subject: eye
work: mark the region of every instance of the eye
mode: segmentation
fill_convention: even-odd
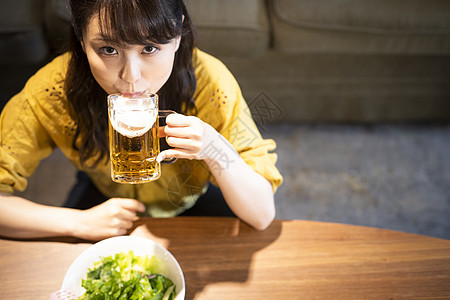
[[[118,53],[116,49],[112,47],[106,46],[105,47],[101,47],[99,50],[100,53],[107,55],[114,55]]]
[[[147,54],[152,54],[158,51],[158,50],[159,49],[154,46],[147,46],[143,48],[142,53]]]

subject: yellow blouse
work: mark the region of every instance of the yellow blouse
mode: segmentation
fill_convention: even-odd
[[[1,114],[0,121],[0,191],[10,193],[15,190],[24,191],[27,185],[27,178],[31,176],[40,161],[49,155],[55,147],[59,148],[78,169],[87,173],[100,191],[108,197],[124,197],[137,199],[146,204],[150,215],[156,217],[168,217],[177,215],[193,205],[200,195],[206,191],[208,181],[216,183],[205,163],[201,161],[181,159],[172,164],[162,164],[161,177],[153,182],[142,184],[119,184],[111,181],[110,164],[99,163],[94,169],[81,166],[77,151],[72,148],[72,141],[75,131],[75,122],[69,114],[69,104],[63,88],[70,53],[56,58],[30,78],[22,91],[13,97],[7,104]],[[197,87],[194,97],[197,110],[196,116],[211,125],[231,143],[245,162],[272,183],[274,193],[282,181],[282,177],[275,166],[277,155],[269,152],[275,149],[277,144],[272,140],[266,140],[262,138],[252,118],[235,78],[220,61],[197,49],[194,53],[194,64],[197,81]],[[229,163],[233,162],[233,157],[220,157],[221,151],[212,145],[208,150]],[[256,206],[259,199],[254,199]]]

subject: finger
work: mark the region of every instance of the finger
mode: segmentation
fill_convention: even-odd
[[[127,209],[122,209],[118,214],[117,212],[116,216],[119,220],[128,221],[134,222],[135,221],[139,219],[139,218],[136,214],[136,212]]]
[[[175,157],[173,156],[169,156],[167,155],[168,150],[166,150],[161,152],[160,152],[157,157],[156,160],[159,164],[160,163],[165,159],[169,157]]]
[[[127,229],[132,227],[133,225],[133,221],[119,218],[115,218],[111,220],[110,227],[112,229],[120,230],[121,229]]]
[[[171,114],[166,117],[166,124],[170,126],[177,127],[185,127],[191,125],[193,120],[193,117],[180,114]]]
[[[133,227],[133,221],[125,220],[121,220],[121,222],[119,224],[118,228],[125,230],[129,229]]]
[[[162,138],[166,136],[165,130],[166,126],[162,126],[158,128],[159,137]]]
[[[195,154],[191,152],[186,150],[173,149],[169,149],[161,152],[157,157],[157,162],[161,163],[160,162],[167,158],[182,158],[193,159],[195,158]]]
[[[166,126],[164,129],[165,136],[172,136],[182,138],[196,139],[197,140],[201,138],[201,135],[197,132],[200,130],[195,130],[195,128],[187,127],[180,127]]]
[[[144,212],[146,209],[145,205],[142,203],[134,199],[130,199],[120,198],[122,199],[118,199],[121,207],[127,210],[137,212]]]
[[[124,228],[111,228],[108,233],[106,237],[122,236],[123,235],[127,234],[127,232],[128,230]]]
[[[200,149],[200,142],[196,142],[195,140],[184,138],[180,138],[171,136],[166,138],[166,140],[169,146],[185,150],[192,152],[198,152]]]

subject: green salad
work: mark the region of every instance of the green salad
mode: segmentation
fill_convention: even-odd
[[[163,266],[155,256],[150,258],[147,256],[143,257],[137,256],[131,251],[128,253],[118,253],[113,256],[104,257],[99,261],[95,263],[93,268],[88,270],[87,279],[82,279],[82,285],[87,291],[78,299],[102,299],[115,300],[113,299],[150,300],[173,300],[175,297],[175,285],[170,279],[160,274],[163,270]]]

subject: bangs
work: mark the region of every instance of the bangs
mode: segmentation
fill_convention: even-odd
[[[98,7],[99,27],[102,37],[106,42],[125,47],[128,44],[147,44],[152,43],[163,44],[167,44],[174,38],[182,34],[182,11],[180,16],[176,16],[162,4],[158,1],[132,0],[111,0],[109,1],[100,1],[101,5]]]

